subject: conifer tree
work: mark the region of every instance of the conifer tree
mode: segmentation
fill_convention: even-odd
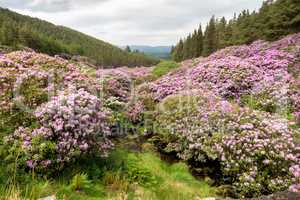
[[[198,57],[202,55],[203,51],[203,34],[201,24],[200,25],[197,31],[197,38],[196,43],[197,41],[196,46],[197,46],[196,51],[196,56],[194,57]]]
[[[183,59],[187,59],[191,58],[192,46],[193,44],[191,35],[188,35],[187,39],[186,40],[183,45]]]
[[[227,21],[224,17],[217,19],[213,16],[208,23],[203,35],[201,28],[201,26],[185,39],[179,42],[174,49],[172,55],[176,55],[176,59],[180,61],[190,58],[198,57],[202,55],[207,56],[219,49],[233,45],[248,44],[258,39],[271,40],[269,41],[275,40],[283,36],[288,34],[300,32],[300,5],[299,0],[265,0],[262,6],[258,12],[254,11],[250,14],[249,10],[244,10],[239,14],[234,14],[233,18]]]
[[[183,60],[184,58],[183,54],[183,50],[184,44],[182,39],[181,38],[178,44],[174,49],[172,56],[175,61],[179,62]]]
[[[216,23],[214,15],[210,20],[209,24],[208,24],[205,32],[204,41],[204,54],[205,56],[209,55],[217,50],[217,40]]]
[[[225,17],[222,17],[220,21],[218,23],[216,28],[217,30],[217,39],[218,37],[217,45],[217,49],[221,49],[225,47],[226,45],[225,37],[226,31],[226,27],[227,23]]]
[[[125,51],[129,53],[131,53],[131,49],[130,46],[126,46]]]

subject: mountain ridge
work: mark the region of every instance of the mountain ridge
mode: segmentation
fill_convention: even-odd
[[[157,45],[159,46],[151,45],[128,45],[132,51],[136,51],[145,53],[147,55],[155,57],[161,59],[170,59],[171,57],[171,52],[172,46],[164,45]],[[124,49],[127,47],[125,46],[121,46],[122,49]]]

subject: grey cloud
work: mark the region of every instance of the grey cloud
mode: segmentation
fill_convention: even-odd
[[[128,8],[121,10],[113,16],[104,16],[97,12],[84,15],[76,20],[76,24],[87,27],[98,25],[102,26],[119,23],[126,27],[130,27],[136,29],[141,29],[146,31],[155,30],[168,30],[184,26],[192,21],[199,21],[196,23],[204,22],[214,14],[218,17],[225,16],[233,16],[233,11],[238,12],[245,8],[250,8],[251,10],[256,7],[259,1],[238,0],[240,1],[227,0],[196,1],[192,0],[167,0],[162,4],[155,4],[154,0],[152,5],[147,7],[132,7],[128,6]]]
[[[78,7],[93,4],[97,4],[105,2],[110,0],[1,0],[0,5],[0,6],[5,7],[18,9],[22,9],[37,12],[37,11],[42,12],[46,12],[53,13],[57,12],[68,11],[74,8],[73,6],[79,5],[78,6]]]
[[[144,0],[0,0],[0,6],[5,6],[30,15],[48,20],[54,23],[70,27],[118,45],[135,44],[146,44],[159,45],[174,44],[180,37],[184,37],[201,23],[204,27],[211,16],[221,17],[223,16],[232,17],[235,11],[237,13],[244,9],[254,10],[260,7],[264,0],[150,0],[152,1]]]
[[[6,7],[11,8],[29,10],[33,11],[50,12],[57,12],[69,9],[70,3],[69,5],[69,1],[60,0],[48,1],[44,1],[26,0],[2,0],[0,4],[2,7]]]

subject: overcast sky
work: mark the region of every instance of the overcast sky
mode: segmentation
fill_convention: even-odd
[[[239,13],[242,9],[257,10],[261,5],[264,0],[0,0],[0,6],[12,9],[17,12],[46,20],[58,25],[63,25],[88,34],[116,45],[171,45],[176,43],[180,37],[184,37],[201,23],[204,27],[213,13],[217,17],[225,16],[231,18],[234,12]]]

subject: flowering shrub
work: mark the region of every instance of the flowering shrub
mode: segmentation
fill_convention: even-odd
[[[48,169],[60,169],[67,163],[75,160],[80,156],[84,154],[97,152],[104,157],[112,146],[111,141],[107,138],[110,134],[109,121],[110,112],[104,107],[99,99],[82,89],[69,94],[61,93],[59,96],[53,97],[51,101],[41,106],[36,110],[35,115],[38,120],[41,127],[32,131],[22,128],[17,129],[14,133],[6,138],[6,144],[10,151],[14,151],[20,148],[23,154],[22,161],[29,167],[39,170]]]
[[[223,100],[213,94],[200,91],[201,97],[177,96],[172,96],[165,99],[160,105],[160,111],[156,121],[159,127],[158,132],[161,138],[166,145],[164,150],[168,152],[174,152],[182,159],[194,163],[209,163],[209,161],[219,161],[223,177],[235,187],[237,193],[243,196],[257,196],[261,194],[284,190],[290,187],[295,190],[299,183],[299,177],[295,167],[300,161],[300,146],[295,140],[296,131],[288,127],[288,121],[269,114],[240,107]]]
[[[82,89],[82,88],[91,93],[95,95],[98,95],[103,92],[103,89],[101,83],[100,83],[93,77],[86,75],[88,74],[81,73],[81,71],[82,70],[78,69],[77,65],[71,64],[70,64],[65,67],[67,67],[67,71],[60,75],[64,78],[63,79],[61,82],[61,84],[63,88],[74,87],[77,89]]]
[[[37,171],[45,170],[51,166],[54,168],[55,163],[54,162],[56,157],[55,152],[56,146],[55,142],[50,140],[52,134],[51,130],[43,127],[33,131],[29,128],[19,127],[14,133],[9,136],[5,138],[5,145],[8,150],[9,155],[13,155],[14,157],[18,158],[18,167],[23,167],[24,165],[30,168],[34,168]]]
[[[141,122],[141,124],[149,123],[149,121],[153,121],[152,120],[145,116],[149,114],[151,115],[151,112],[154,112],[156,108],[156,104],[154,95],[151,92],[152,83],[144,83],[142,84],[141,84],[135,89],[134,94],[136,95],[132,95],[129,102],[128,102],[125,110],[125,114],[129,120],[135,124]],[[148,122],[146,122],[144,121],[148,121]]]
[[[111,74],[109,75],[120,74],[118,75],[122,74],[122,76],[130,77],[132,79],[146,78],[147,76],[151,75],[153,68],[149,67],[138,67],[134,68],[122,67],[118,67],[120,68],[106,69],[102,69],[98,70],[98,74],[100,73],[104,75],[106,75]]]
[[[224,97],[232,97],[239,98],[241,94],[249,94],[253,92],[254,89],[256,92],[259,87],[263,89],[263,87],[259,85],[267,83],[270,77],[275,79],[275,81],[281,81],[283,78],[289,82],[290,78],[287,72],[287,65],[293,63],[294,59],[289,60],[281,59],[281,54],[286,55],[282,52],[275,56],[273,51],[266,51],[264,55],[258,56],[256,55],[247,59],[234,56],[229,56],[215,60],[210,58],[201,62],[193,68],[183,68],[167,75],[155,82],[152,90],[155,95],[157,100],[161,100],[167,96],[173,94],[189,89],[199,89],[208,88]],[[281,66],[282,68],[277,69],[277,66]]]
[[[97,77],[103,88],[103,90],[106,96],[111,97],[115,97],[119,99],[121,101],[126,102],[128,101],[131,94],[132,79],[129,75],[121,70],[116,69],[106,70],[102,70],[102,69],[97,71]]]
[[[292,83],[294,79],[289,72],[289,69],[298,67],[297,58],[299,52],[299,48],[293,48],[293,51],[289,50],[293,47],[299,45],[299,33],[288,37],[280,41],[272,43],[261,41],[257,41],[250,45],[244,45],[225,48],[213,54],[207,58],[201,58],[194,61],[183,62],[181,67],[177,70],[155,81],[151,89],[156,100],[159,101],[170,95],[179,93],[183,91],[197,89],[209,89],[218,95],[228,99],[234,98],[237,102],[244,95],[252,95],[255,99],[260,98],[258,103],[262,105],[262,110],[267,110],[267,107],[275,107],[284,103],[291,108],[291,101],[289,95],[291,88],[289,87]],[[270,99],[269,102],[263,102],[267,99]],[[282,90],[288,90],[285,92]]]
[[[21,125],[30,125],[34,121],[30,113],[35,108],[42,103],[46,102],[48,99],[48,93],[47,89],[48,75],[45,71],[36,69],[26,68],[22,65],[14,62],[5,56],[0,56],[0,68],[1,72],[0,81],[0,103],[1,107],[0,112],[0,129],[8,127],[13,129]]]
[[[144,104],[140,101],[135,102],[134,104],[130,104],[127,109],[126,112],[127,117],[133,122],[137,122],[142,120],[141,118],[141,114],[143,113],[145,109]]]
[[[160,102],[160,111],[156,119],[159,144],[166,152],[176,153],[178,157],[197,167],[199,162],[208,166],[212,161],[218,162],[225,182],[232,184],[240,196],[253,196],[288,189],[292,191],[300,191],[298,167],[300,162],[299,129],[293,129],[288,125],[294,125],[294,119],[300,121],[300,107],[299,74],[297,70],[299,66],[299,55],[300,34],[295,34],[273,43],[258,41],[250,45],[245,45],[230,47],[219,51],[206,58],[201,58],[184,62],[178,70],[168,74],[148,85],[144,90],[148,95],[153,96],[156,102]],[[280,113],[281,118],[273,113]],[[236,103],[228,103],[227,99]]]
[[[53,96],[57,95],[58,91],[67,90],[70,88],[74,88],[78,89],[83,88],[93,94],[98,95],[101,89],[101,86],[96,79],[80,72],[76,65],[62,59],[48,56],[44,54],[40,54],[33,52],[18,51],[9,54],[1,55],[0,58],[0,69],[1,73],[0,78],[0,129],[4,129],[8,128],[13,130],[19,126],[30,126],[34,121],[33,112],[37,107],[46,102]]]
[[[179,67],[174,63],[156,68],[133,68],[123,67],[115,69],[103,69],[97,70],[83,63],[70,62],[58,57],[53,57],[33,52],[18,51],[0,56],[0,132],[13,133],[5,138],[5,148],[19,161],[19,165],[40,172],[59,170],[80,157],[95,153],[105,156],[112,145],[109,136],[124,126],[127,132],[135,130],[145,133],[153,133],[163,151],[174,153],[194,167],[207,166],[216,169],[215,173],[221,173],[222,183],[231,184],[240,196],[254,196],[289,189],[295,192],[300,190],[299,164],[300,160],[300,135],[299,131],[300,117],[300,81],[299,77],[300,55],[300,34],[295,34],[276,42],[257,41],[250,45],[244,45],[225,48],[206,58],[199,58],[182,62]],[[153,73],[162,77],[154,81]]]
[[[272,79],[268,79],[268,81],[261,82],[257,87],[259,87],[254,89],[253,89],[250,94],[242,96],[241,97],[241,105],[245,105],[258,110],[261,110],[272,113],[276,113],[287,114],[292,108],[292,100],[290,95],[289,94],[290,88],[289,90],[289,85],[285,82],[279,81],[275,81]]]
[[[20,64],[26,68],[32,68],[32,67],[37,68],[48,69],[46,70],[58,68],[62,69],[66,67],[69,63],[65,60],[61,58],[48,56],[49,55],[34,52],[34,51],[28,52],[30,51],[17,51],[4,55],[8,58],[15,64],[15,63],[19,63]]]

